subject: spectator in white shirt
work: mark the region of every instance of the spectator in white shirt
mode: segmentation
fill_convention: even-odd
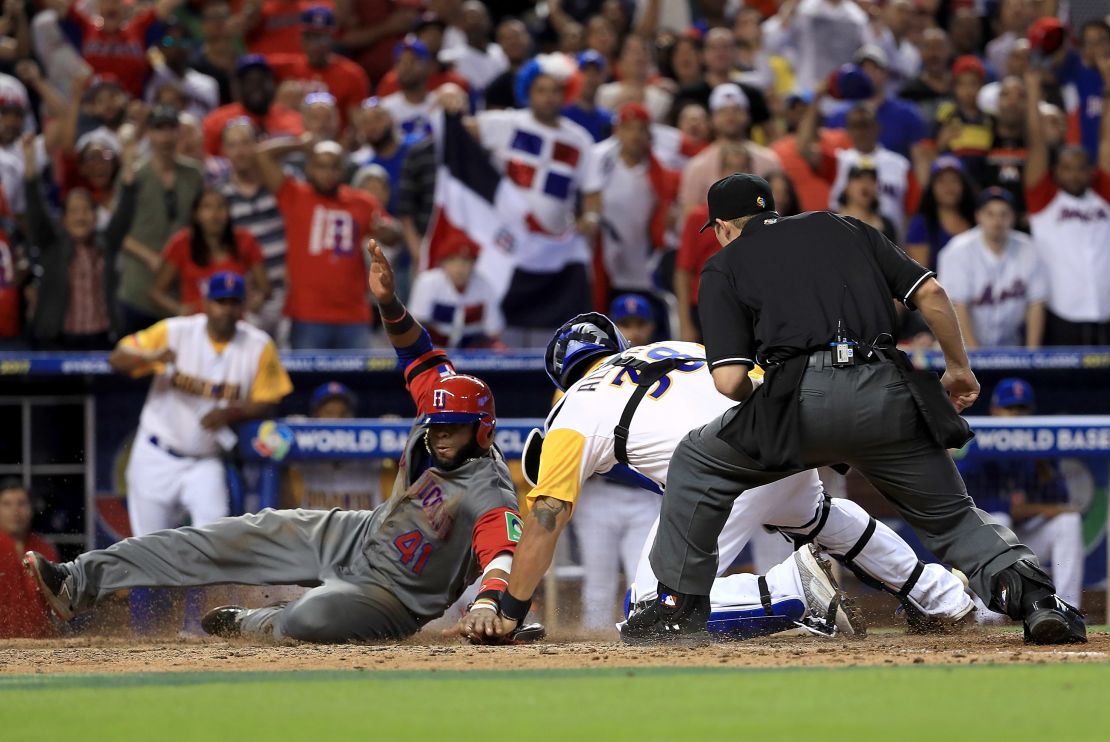
[[[1013,229],[1015,216],[1013,195],[998,186],[985,189],[979,196],[975,228],[956,236],[940,251],[938,261],[938,278],[946,288],[955,307],[967,348],[1025,345],[1029,349],[1039,348],[1043,337],[1048,286],[1045,269],[1038,256],[1032,240],[1028,236]]]
[[[504,319],[494,298],[494,291],[481,274],[474,270],[479,247],[463,235],[455,235],[453,241],[443,246],[439,266],[421,273],[416,277],[408,303],[408,309],[417,320],[427,328],[434,344],[446,348],[489,347],[498,345],[498,339],[504,327]]]
[[[430,134],[432,129],[431,115],[436,105],[436,95],[426,89],[431,70],[431,55],[427,46],[421,41],[410,35],[395,49],[395,69],[400,90],[380,98],[380,105],[391,114],[401,139],[413,134]]]
[[[481,93],[489,84],[510,66],[502,47],[490,41],[491,22],[489,14],[484,4],[478,0],[468,0],[461,5],[461,27],[466,37],[466,43],[450,46],[444,46],[439,55],[439,61],[453,66],[454,70],[464,77],[470,86],[472,92]]]
[[[1023,177],[1031,231],[1047,271],[1049,285],[1044,340],[1047,345],[1110,345],[1110,176],[1110,116],[1102,116],[1097,167],[1092,168],[1086,150],[1077,146],[1066,146],[1061,149],[1052,168],[1038,102],[1041,98],[1041,72],[1031,69],[1025,76],[1027,99],[1026,139],[1027,155]],[[1110,89],[1110,56],[1098,62],[1105,86]]]
[[[834,70],[841,65],[851,62],[855,53],[867,40],[868,15],[855,3],[850,0],[800,0],[784,3],[777,14],[764,23],[764,45],[768,52],[785,54],[794,64],[798,88],[812,90]]]
[[[182,109],[201,119],[219,106],[219,86],[215,79],[189,67],[189,59],[194,47],[195,41],[187,28],[176,20],[170,20],[157,46],[157,54],[151,53],[154,60],[152,71],[145,90],[145,98],[148,103],[153,102],[159,90],[166,85],[176,86],[184,92],[187,99],[186,104]]]
[[[583,188],[585,209],[601,213],[600,234],[603,260],[612,295],[630,292],[644,293],[652,290],[653,257],[674,220],[671,212],[677,187],[678,173],[664,169],[652,153],[652,134],[649,110],[639,102],[627,102],[620,108],[613,137],[594,146]]]
[[[653,49],[651,42],[643,37],[632,34],[626,37],[622,44],[616,65],[619,81],[606,83],[600,86],[597,93],[597,105],[602,108],[615,111],[628,102],[642,103],[650,113],[653,121],[658,122],[664,120],[671,108],[672,97],[670,93],[649,81],[654,66],[652,57]]]

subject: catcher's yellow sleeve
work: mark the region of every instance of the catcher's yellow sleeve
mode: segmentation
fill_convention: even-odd
[[[540,467],[537,485],[527,496],[525,502],[526,508],[530,509],[534,501],[540,497],[548,497],[574,504],[581,490],[583,456],[586,444],[586,438],[578,431],[562,428],[551,432],[544,438],[540,462]]]
[[[289,377],[281,362],[273,342],[267,342],[259,358],[258,368],[251,386],[250,399],[255,402],[276,403],[286,396],[294,389]]]

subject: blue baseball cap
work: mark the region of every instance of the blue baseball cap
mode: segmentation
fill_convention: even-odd
[[[245,297],[245,283],[243,278],[240,274],[230,271],[224,271],[213,274],[208,280],[206,298],[214,300],[233,298],[242,301]]]
[[[966,171],[964,164],[959,158],[953,155],[942,155],[933,162],[930,168],[930,177],[946,170],[952,170],[962,174]]]
[[[236,64],[236,75],[241,76],[251,69],[255,68],[262,69],[272,74],[272,69],[264,56],[260,54],[249,54],[241,57]]]
[[[333,32],[337,25],[336,17],[331,9],[323,5],[315,5],[304,10],[301,16],[301,23],[305,30],[312,30],[323,31],[329,33]]]
[[[607,69],[607,62],[604,56],[594,49],[587,49],[577,54],[576,61],[579,68],[589,65],[593,65],[597,67],[603,72]]]
[[[397,44],[394,48],[393,56],[396,60],[400,55],[406,51],[411,51],[418,57],[424,60],[428,60],[432,57],[426,44],[410,34]]]
[[[1001,380],[994,388],[991,399],[991,407],[1025,407],[1031,409],[1035,409],[1035,396],[1033,388],[1030,383],[1022,379],[1012,377]]]
[[[629,318],[637,318],[649,321],[654,321],[654,314],[648,301],[642,296],[635,294],[624,294],[615,298],[611,305],[609,315],[614,322],[620,322]]]
[[[319,386],[313,391],[310,398],[309,407],[310,411],[314,414],[318,409],[322,405],[327,401],[334,398],[344,399],[353,410],[356,404],[356,398],[352,391],[345,385],[336,381],[330,381]]]
[[[999,186],[992,186],[981,191],[977,200],[978,206],[982,207],[994,200],[1002,201],[1009,205],[1011,208],[1015,208],[1015,201],[1011,192]]]

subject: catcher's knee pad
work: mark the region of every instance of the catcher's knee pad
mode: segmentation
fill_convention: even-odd
[[[889,528],[877,521],[855,502],[841,498],[834,499],[826,493],[810,522],[800,527],[773,526],[793,539],[798,546],[814,543],[850,570],[867,586],[893,594],[900,600],[905,600],[924,572],[925,564],[916,559],[909,575],[901,584],[892,584],[879,578],[857,562],[871,544],[878,530],[883,529],[888,541],[890,536],[895,536]]]

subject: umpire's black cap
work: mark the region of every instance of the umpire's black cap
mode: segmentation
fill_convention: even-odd
[[[774,197],[769,183],[762,177],[746,173],[735,173],[726,176],[715,182],[710,188],[707,195],[708,211],[708,219],[699,231],[703,232],[714,225],[717,219],[727,221],[763,212],[775,210]]]

